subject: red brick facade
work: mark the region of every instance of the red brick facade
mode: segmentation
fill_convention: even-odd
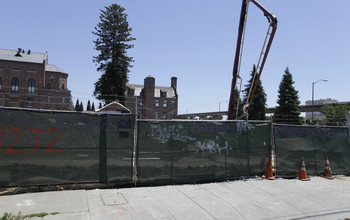
[[[155,85],[155,78],[149,76],[144,79],[144,85],[128,84],[129,89],[127,98],[125,102],[125,106],[130,109],[133,114],[137,111],[138,118],[153,119],[176,119],[178,112],[178,105],[177,82],[177,78],[172,76],[171,81],[171,87],[164,87]]]
[[[25,108],[56,109],[54,110],[71,110],[71,94],[67,87],[67,82],[68,74],[57,67],[48,63],[47,53],[33,53],[29,51],[25,51],[20,49],[17,51],[0,49],[0,106],[18,107]]]

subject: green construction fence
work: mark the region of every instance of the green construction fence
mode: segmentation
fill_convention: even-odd
[[[268,123],[248,123],[244,121],[229,122],[225,121],[160,121],[138,120],[137,161],[137,169],[138,183],[153,183],[158,184],[181,183],[207,181],[241,177],[241,176],[262,175],[267,164],[270,153],[270,142],[269,137],[271,125]]]
[[[337,174],[350,175],[350,156],[349,133],[349,129],[346,127],[330,127],[308,126],[278,125],[274,124],[273,127],[274,136],[276,147],[276,153],[277,163],[276,172],[278,176],[287,177],[294,177],[298,176],[301,165],[301,161],[303,157],[306,165],[306,170],[308,175],[322,175],[325,167],[326,157],[329,159],[331,168],[333,174]]]
[[[134,117],[130,115],[121,116],[113,115],[102,115],[71,112],[47,111],[34,111],[19,109],[0,108],[0,186],[46,185],[51,184],[98,182],[127,182],[132,180],[132,158],[134,134]]]

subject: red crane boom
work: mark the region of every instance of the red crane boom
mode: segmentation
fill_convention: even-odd
[[[255,91],[257,86],[268,54],[275,34],[277,27],[277,18],[256,0],[242,0],[242,4],[238,34],[236,49],[234,64],[233,71],[233,75],[231,87],[231,92],[229,101],[228,116],[228,120],[234,120],[234,106],[236,102],[235,98],[237,77],[239,79],[238,71],[242,44],[242,40],[246,19],[247,7],[250,2],[254,3],[258,8],[262,10],[264,14],[267,18],[269,23],[269,31],[271,27],[273,29],[270,34],[268,30],[269,39],[266,47],[263,53],[263,57],[260,68],[257,66],[257,78],[254,83],[254,87],[252,92],[248,98],[249,102],[248,108],[247,108],[246,112],[248,112],[251,105],[252,98],[249,97],[254,97]],[[265,48],[265,43],[264,46]]]

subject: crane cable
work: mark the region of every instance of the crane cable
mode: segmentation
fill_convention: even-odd
[[[270,29],[272,25],[271,24],[270,22],[268,29],[264,42],[259,58],[257,66],[255,70],[253,78],[249,92],[247,98],[246,102],[244,106],[243,113],[246,113],[246,109],[250,100],[250,97],[254,84],[255,86],[255,81],[258,69],[260,68],[260,63],[261,59],[264,54],[264,51],[268,36],[269,34],[270,36]],[[252,100],[254,98],[252,97],[251,97]]]
[[[240,70],[242,58],[245,35],[247,20],[249,5],[249,0],[246,0],[246,10],[244,24],[242,38],[241,47],[239,58],[238,70],[237,75],[236,77],[241,79],[240,88],[239,92],[238,93],[238,97],[241,97],[240,96],[242,84],[242,78],[240,76]],[[240,98],[238,98],[237,102],[236,113],[236,121],[238,117],[238,113],[240,102]],[[234,87],[234,90],[236,90],[237,86],[237,80]]]

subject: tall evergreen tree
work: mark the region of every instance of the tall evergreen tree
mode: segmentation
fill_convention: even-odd
[[[74,109],[75,111],[79,111],[79,99],[77,99],[76,102]]]
[[[262,84],[260,80],[257,82],[257,79],[257,75],[255,78],[255,83],[258,82],[257,83],[257,86],[253,97],[248,100],[248,103],[252,98],[250,109],[249,107],[248,115],[248,119],[251,120],[265,120],[266,106],[266,100],[267,102],[266,94],[264,91]],[[244,96],[243,99],[242,105],[245,105],[247,101],[250,89],[252,89],[250,95],[252,95],[254,87],[254,85],[252,86],[253,81],[255,72],[256,72],[256,66],[254,65],[251,73],[251,77],[246,86],[245,84],[245,88],[243,91]]]
[[[84,109],[83,104],[84,103],[80,102],[79,109],[79,111],[83,111]]]
[[[117,4],[112,4],[103,10],[102,9],[99,17],[100,21],[95,28],[95,32],[92,33],[97,36],[97,40],[94,41],[95,49],[99,52],[98,56],[94,57],[93,61],[98,64],[97,70],[103,72],[101,76],[95,84],[94,96],[105,104],[118,100],[120,102],[124,104],[127,87],[129,67],[130,69],[132,66],[133,58],[127,55],[127,50],[133,47],[133,45],[128,43],[136,39],[130,36],[132,30],[129,26],[127,19],[127,15],[124,11],[126,10]]]
[[[88,101],[86,111],[91,111],[91,104],[89,99]]]
[[[95,106],[93,101],[91,111],[95,111]]]
[[[300,106],[299,108],[300,103],[299,99],[298,92],[293,86],[294,82],[292,78],[292,74],[290,72],[288,66],[286,69],[279,87],[279,92],[278,99],[277,101],[278,105],[274,114],[273,118],[274,122],[278,123],[291,124],[302,124],[302,119],[299,117],[300,113]]]

